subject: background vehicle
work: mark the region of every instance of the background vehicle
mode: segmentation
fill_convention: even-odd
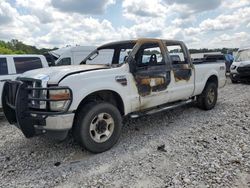
[[[245,47],[239,49],[234,62],[232,63],[231,68],[231,72],[230,76],[232,83],[236,83],[240,81],[250,81],[250,47]]]
[[[49,63],[50,66],[54,66],[71,65],[79,65],[82,60],[91,52],[97,47],[93,46],[73,46],[75,47],[70,46],[68,47],[66,47],[51,51],[45,54],[44,55]]]
[[[3,83],[4,85],[4,80],[15,80],[15,78],[24,72],[27,71],[40,68],[47,67],[48,67],[48,64],[44,56],[40,55],[0,55],[0,97],[2,93]],[[0,100],[0,110],[2,107],[2,103]]]
[[[31,137],[41,134],[51,134],[63,138],[67,136],[69,130],[72,130],[74,138],[84,147],[90,151],[96,153],[105,151],[109,149],[117,142],[121,132],[122,122],[122,117],[127,116],[134,118],[144,115],[148,115],[187,104],[196,101],[200,109],[209,110],[215,106],[217,100],[218,88],[224,86],[226,82],[225,73],[225,62],[193,64],[188,50],[184,43],[180,41],[153,39],[139,39],[137,40],[123,41],[106,44],[99,47],[87,56],[81,63],[82,65],[54,67],[31,71],[27,72],[15,81],[9,81],[5,83],[2,99],[5,115],[9,122],[18,126],[26,137]],[[102,54],[110,53],[109,60],[101,61]],[[180,51],[183,55],[171,54],[169,52]]]

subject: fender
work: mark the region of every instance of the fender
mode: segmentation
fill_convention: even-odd
[[[195,73],[195,87],[194,96],[197,95],[201,94],[205,87],[208,80],[211,76],[216,76],[218,80],[219,77],[218,72],[216,70],[212,70],[210,71],[206,73],[205,72],[205,76],[198,75],[197,77],[197,70]],[[198,77],[199,79],[199,80],[197,79]]]
[[[129,71],[125,71],[123,70],[128,67],[124,66],[126,67],[120,67],[112,69],[108,69],[92,71],[82,73],[78,74],[73,74],[66,77],[59,83],[59,85],[64,86],[68,86],[72,89],[73,93],[73,100],[71,105],[69,111],[73,111],[77,109],[82,100],[89,95],[95,92],[97,92],[103,90],[109,90],[114,92],[118,94],[121,98],[123,102],[124,106],[124,111],[125,115],[131,112],[131,103],[132,98],[131,97],[131,86],[129,81],[127,83],[129,84],[125,85],[124,85],[116,81],[117,76],[121,76],[122,74],[128,81],[130,78],[131,74],[127,72]]]

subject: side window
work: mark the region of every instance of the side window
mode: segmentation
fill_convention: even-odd
[[[124,63],[126,59],[129,55],[129,53],[130,53],[132,49],[121,49],[120,52],[119,60],[119,64]]]
[[[143,50],[142,59],[141,63],[147,65],[152,65],[163,64],[163,60],[161,51],[159,47],[152,47],[150,48],[146,48]]]
[[[17,74],[20,74],[27,71],[35,69],[42,68],[42,63],[40,59],[41,58],[35,57],[15,57],[13,58],[14,60],[16,71]]]
[[[64,58],[60,60],[57,64],[57,66],[70,65],[71,65],[71,58],[69,57],[65,58]]]
[[[0,75],[7,75],[8,73],[7,61],[6,58],[0,58]]]
[[[172,64],[174,65],[183,64],[187,64],[189,63],[185,61],[185,55],[181,46],[182,45],[168,45],[167,43],[167,47],[170,58],[172,60]]]

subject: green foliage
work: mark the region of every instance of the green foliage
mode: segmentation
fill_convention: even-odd
[[[3,47],[0,46],[0,54],[24,54],[24,52],[20,50],[13,51],[13,50]]]
[[[45,48],[39,49],[34,46],[24,44],[23,42],[19,41],[16,39],[12,39],[12,40],[7,42],[3,41],[0,40],[0,54],[42,54],[52,50],[56,49],[58,48],[50,49]]]

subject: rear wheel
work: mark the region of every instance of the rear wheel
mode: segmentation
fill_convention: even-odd
[[[216,83],[212,82],[208,82],[205,87],[201,95],[197,96],[197,99],[198,107],[205,110],[210,110],[210,109],[214,108],[215,105],[217,101],[218,93],[218,88]]]
[[[120,113],[117,108],[113,105],[105,102],[90,102],[83,106],[81,110],[78,112],[73,131],[73,135],[76,140],[85,148],[90,151],[94,153],[98,153],[103,152],[111,148],[118,140],[120,136],[122,125],[122,119]]]

